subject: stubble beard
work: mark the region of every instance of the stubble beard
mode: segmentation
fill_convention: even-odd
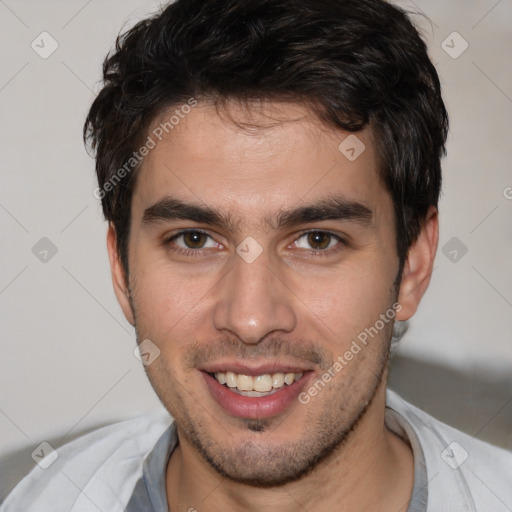
[[[305,428],[299,440],[278,445],[265,445],[264,436],[271,433],[286,419],[278,418],[255,420],[240,420],[243,428],[252,435],[252,439],[234,447],[230,446],[228,433],[226,430],[225,443],[219,443],[211,435],[212,423],[210,418],[206,421],[199,421],[190,410],[191,399],[188,408],[185,394],[175,394],[172,398],[148,375],[153,386],[162,403],[173,417],[176,425],[179,439],[187,441],[196,451],[221,477],[234,482],[262,488],[276,487],[300,480],[324,462],[340,453],[354,431],[365,416],[377,393],[382,382],[389,359],[389,350],[382,351],[363,388],[356,394],[349,397],[350,393],[347,382],[338,389],[336,395],[348,397],[342,402],[336,402],[337,407],[332,407],[333,401],[327,397],[321,410],[311,411],[310,417],[304,421]],[[162,378],[174,387],[178,385],[175,380],[165,369],[161,367],[160,383]],[[222,428],[219,422],[213,425],[217,431]],[[388,346],[384,339],[373,341]],[[338,380],[344,379],[344,375],[337,375]],[[316,400],[323,398],[317,395]]]
[[[300,480],[313,471],[321,464],[339,453],[363,419],[372,404],[382,382],[389,362],[389,350],[394,323],[390,323],[372,343],[380,345],[378,356],[373,367],[369,369],[369,378],[361,384],[366,384],[357,397],[353,395],[334,410],[330,406],[334,401],[325,400],[323,410],[319,413],[314,413],[303,423],[312,427],[297,441],[269,447],[259,441],[257,437],[238,446],[220,445],[211,437],[211,424],[205,423],[192,416],[187,406],[186,393],[169,393],[170,388],[185,389],[164,366],[157,365],[159,376],[156,380],[148,366],[145,369],[151,384],[161,402],[174,419],[179,439],[186,440],[209,465],[222,477],[230,481],[255,487],[266,488],[276,487]],[[279,426],[283,419],[272,418],[263,420],[241,420],[247,431],[259,436],[270,432]],[[349,396],[348,381],[342,374],[337,379],[346,379],[345,387],[339,385],[338,394],[342,396]],[[157,381],[167,383],[163,386],[159,386]],[[135,309],[132,303],[132,310],[135,318]],[[226,431],[226,439],[230,435]],[[135,322],[138,341],[137,325]]]
[[[367,392],[358,402],[359,407],[355,409],[349,417],[341,421],[336,411],[330,412],[325,411],[317,420],[305,421],[309,425],[314,425],[313,429],[309,431],[298,441],[279,446],[272,446],[266,450],[261,448],[263,443],[250,441],[234,448],[220,447],[208,438],[208,433],[197,428],[197,424],[186,417],[177,424],[178,434],[186,439],[209,465],[221,476],[231,481],[261,488],[267,488],[280,486],[297,481],[313,471],[321,464],[339,453],[368,411],[379,389],[387,364],[387,357],[381,366],[379,373],[375,375]],[[271,420],[245,420],[244,424],[248,431],[260,436],[276,427]]]

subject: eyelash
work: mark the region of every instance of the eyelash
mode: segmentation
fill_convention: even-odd
[[[300,232],[299,236],[294,241],[294,242],[311,233],[320,233],[328,235],[338,241],[340,243],[334,248],[322,250],[316,249],[312,249],[307,252],[312,253],[317,257],[328,256],[342,249],[348,245],[346,241],[338,235],[335,234],[329,231],[317,229],[312,229]],[[188,233],[199,233],[211,238],[212,238],[210,234],[200,229],[185,229],[167,238],[162,242],[165,247],[173,245],[172,242],[176,239]],[[177,253],[187,256],[198,257],[202,256],[203,249],[182,249],[184,248],[173,246],[172,250]]]

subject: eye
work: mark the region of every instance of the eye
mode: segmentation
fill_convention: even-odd
[[[302,249],[307,249],[320,252],[327,252],[335,246],[340,244],[344,245],[344,241],[338,236],[326,231],[315,230],[304,233],[294,242],[295,246]]]
[[[171,244],[185,251],[191,251],[210,248],[216,248],[218,245],[211,237],[208,233],[198,230],[183,230],[166,240],[166,244]]]

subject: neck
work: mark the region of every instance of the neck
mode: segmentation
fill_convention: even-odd
[[[253,512],[265,512],[279,508],[280,512],[291,512],[301,508],[312,512],[329,509],[341,511],[370,510],[405,512],[411,497],[413,484],[413,457],[409,446],[386,428],[384,422],[385,400],[385,382],[384,379],[371,404],[345,442],[308,474],[297,481],[273,488],[257,488],[231,481],[219,476],[186,441],[181,439],[169,462],[166,479],[169,510],[173,512],[190,511],[208,512],[222,510],[227,512],[242,510]]]

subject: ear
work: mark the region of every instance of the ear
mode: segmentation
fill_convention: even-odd
[[[107,247],[109,256],[113,286],[118,301],[126,319],[131,325],[135,324],[132,310],[130,302],[130,294],[127,279],[125,279],[125,273],[119,255],[116,232],[112,223],[109,223],[109,226],[107,234]]]
[[[401,311],[397,311],[396,319],[402,321],[407,320],[414,315],[422,298],[428,287],[432,273],[433,265],[438,243],[439,233],[438,210],[432,206],[429,209],[418,238],[409,250],[402,275],[398,300],[402,307]]]

